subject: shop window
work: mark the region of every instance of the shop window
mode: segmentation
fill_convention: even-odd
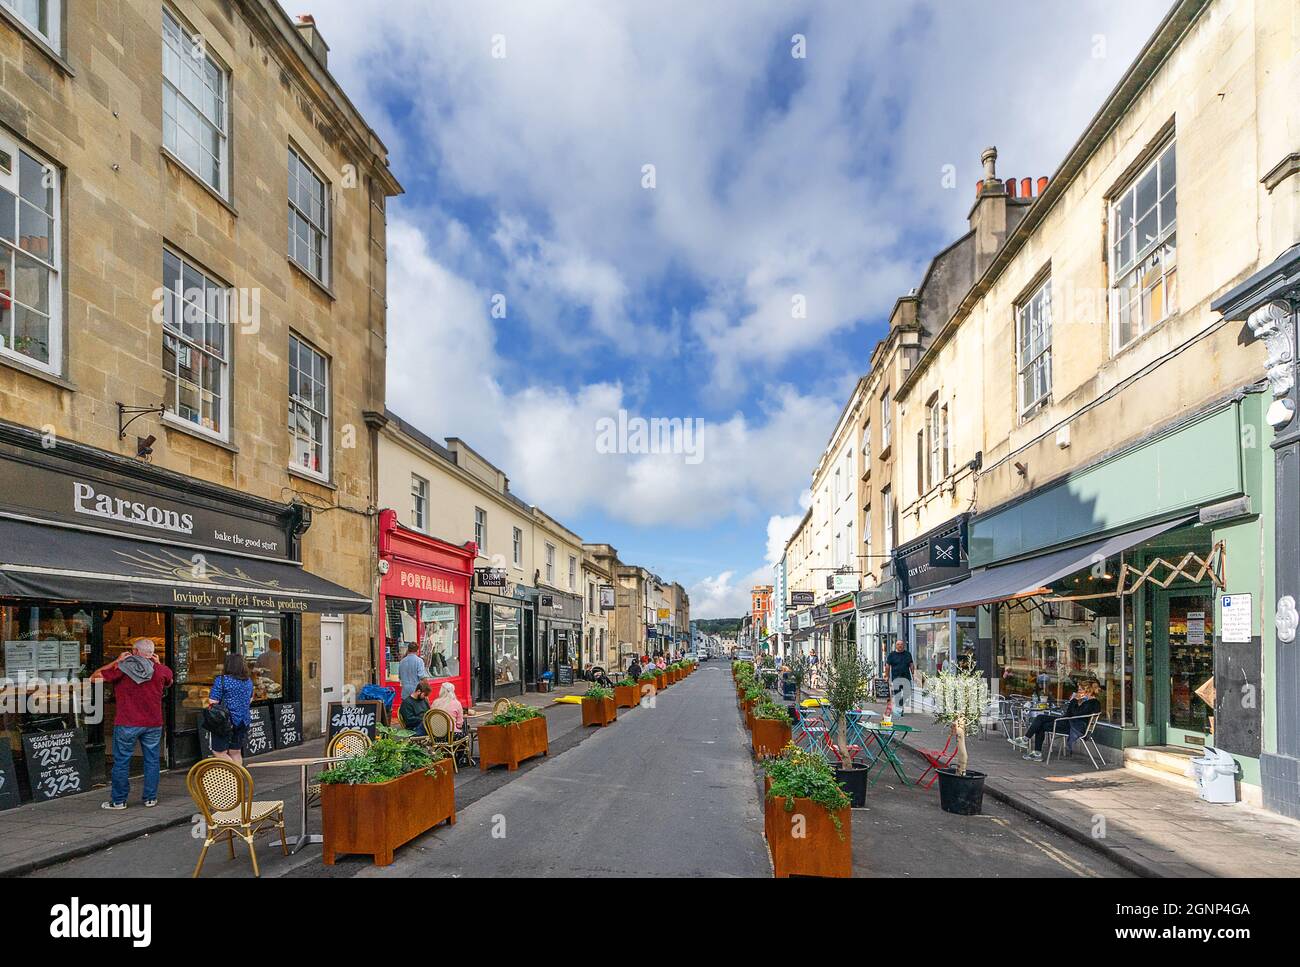
[[[185,29],[171,10],[163,9],[163,142],[168,151],[201,180],[223,197],[229,197],[228,158],[228,103],[229,73],[208,51],[202,37]]]
[[[164,249],[162,300],[163,324],[162,362],[165,380],[164,405],[168,413],[186,424],[223,439],[227,437],[229,398],[229,350],[228,327],[229,289],[175,253]]]
[[[42,370],[58,373],[61,366],[61,288],[59,272],[61,233],[59,206],[59,171],[0,132],[0,355],[13,357]]]
[[[232,623],[229,615],[198,615],[177,613],[173,618],[173,652],[168,658],[175,677],[176,732],[197,730],[199,715],[204,708],[216,676],[222,672],[225,659],[233,646]],[[127,613],[127,626],[152,618],[151,614]],[[117,644],[119,651],[129,647],[135,635],[129,631]],[[105,643],[105,661],[117,656],[109,651],[108,627],[106,622]]]
[[[419,642],[418,654],[434,678],[455,678],[461,675],[459,626],[460,610],[458,605],[401,598],[387,597],[385,601],[385,629],[386,633],[385,662],[388,684],[396,686],[399,681],[398,664],[406,655],[409,644]]]
[[[329,226],[328,191],[325,182],[291,145],[288,149],[288,222],[289,258],[318,282],[328,286],[329,256]]]
[[[252,616],[240,615],[240,651],[248,663],[254,682],[254,701],[281,699],[284,694],[285,668],[284,642],[285,632],[283,619],[279,616]]]
[[[1176,196],[1175,145],[1171,141],[1156,156],[1111,205],[1109,223],[1111,297],[1110,301],[1114,350],[1119,350],[1178,309],[1176,250]]]
[[[494,679],[495,685],[506,685],[520,681],[521,655],[521,613],[520,609],[502,605],[492,605],[492,640]]]
[[[328,362],[325,357],[291,333],[289,343],[289,392],[288,425],[291,439],[293,467],[322,478],[328,478],[330,454],[329,450],[330,430]]]

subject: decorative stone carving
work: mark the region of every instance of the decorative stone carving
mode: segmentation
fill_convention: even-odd
[[[1295,405],[1288,397],[1294,385],[1295,353],[1295,322],[1292,307],[1286,301],[1276,300],[1263,305],[1248,316],[1247,325],[1254,336],[1264,342],[1267,353],[1265,371],[1275,402],[1270,406],[1267,417],[1276,430],[1286,425],[1294,418]]]
[[[1284,595],[1277,603],[1275,622],[1278,638],[1281,642],[1288,643],[1294,641],[1300,620],[1300,614],[1297,610],[1295,599],[1289,595]]]

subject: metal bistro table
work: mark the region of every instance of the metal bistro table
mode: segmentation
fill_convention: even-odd
[[[287,759],[245,763],[246,768],[267,768],[296,766],[300,768],[299,834],[289,838],[292,853],[296,854],[302,847],[310,843],[323,843],[322,834],[308,834],[307,828],[308,768],[315,766],[345,761],[348,757],[314,757]]]
[[[882,759],[886,760],[904,785],[910,784],[893,749],[903,741],[908,734],[913,731],[913,727],[895,723],[887,726],[874,722],[862,722],[861,727],[862,733],[867,743],[875,746],[876,752],[867,766],[870,782],[874,785],[880,776],[876,768]]]

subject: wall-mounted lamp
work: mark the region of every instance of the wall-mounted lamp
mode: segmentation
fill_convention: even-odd
[[[1015,462],[1014,467],[1018,475],[1022,477],[1026,476],[1027,472],[1027,465],[1021,462]]]

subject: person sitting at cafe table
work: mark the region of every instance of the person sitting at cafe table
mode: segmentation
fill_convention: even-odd
[[[1067,749],[1071,749],[1075,740],[1084,732],[1087,724],[1082,718],[1101,712],[1101,706],[1096,697],[1097,687],[1096,682],[1080,682],[1061,715],[1046,712],[1035,717],[1026,732],[1025,741],[1033,739],[1034,749],[1025,753],[1022,758],[1028,760],[1041,760],[1044,737],[1054,730],[1057,719],[1071,719],[1066,735]]]
[[[430,707],[440,709],[446,712],[451,716],[457,734],[464,733],[464,723],[465,711],[455,692],[455,686],[451,681],[442,682],[438,697],[431,703]]]
[[[429,699],[431,692],[431,686],[429,681],[425,680],[418,683],[412,693],[402,701],[398,712],[404,726],[418,736],[425,735],[424,715],[428,712],[431,706]]]

